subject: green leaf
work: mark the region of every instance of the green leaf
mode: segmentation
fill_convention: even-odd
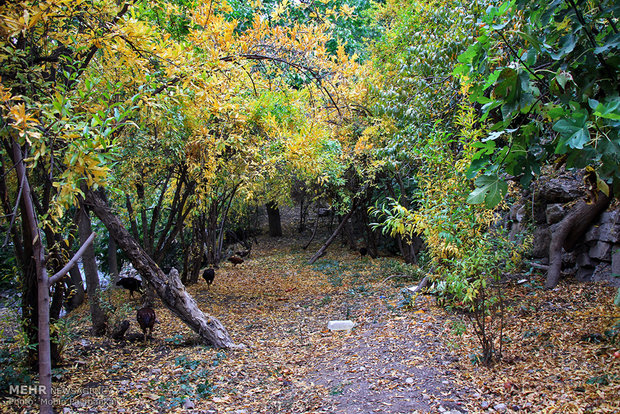
[[[574,149],[582,149],[590,141],[590,134],[586,124],[587,116],[585,115],[575,114],[576,118],[565,118],[558,121],[553,125],[553,129],[560,134],[561,138],[556,149],[556,153],[561,154],[566,153],[567,147]]]
[[[576,45],[577,41],[577,37],[572,33],[563,37],[560,42],[560,48],[557,53],[550,52],[550,56],[555,60],[560,60],[573,51]]]
[[[594,115],[604,118],[615,120],[620,120],[620,97],[616,96],[608,99],[605,103],[600,103],[596,106],[595,110]]]
[[[496,175],[482,175],[476,179],[475,184],[477,188],[468,195],[467,203],[472,204],[480,204],[484,203],[486,207],[491,208],[495,207],[500,203],[507,192],[508,186],[506,182],[502,180]]]
[[[567,72],[562,71],[557,74],[555,78],[558,84],[564,89],[568,81],[573,81],[572,75],[571,74]]]

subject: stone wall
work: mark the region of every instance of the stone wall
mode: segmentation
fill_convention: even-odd
[[[517,232],[530,231],[533,237],[533,244],[530,254],[531,258],[542,264],[548,264],[549,247],[552,233],[576,201],[584,198],[583,181],[580,173],[564,173],[561,177],[549,178],[543,177],[534,184],[531,191],[525,195],[520,202],[514,204],[510,212],[511,232],[515,236]],[[571,275],[582,281],[595,281],[606,280],[615,285],[620,287],[620,277],[613,277],[620,274],[620,209],[612,203],[612,207],[601,215],[571,252],[564,252],[562,270],[563,274]]]

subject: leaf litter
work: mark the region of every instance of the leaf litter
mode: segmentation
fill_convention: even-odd
[[[432,296],[420,295],[411,309],[397,307],[405,281],[396,278],[385,284],[380,283],[400,264],[400,259],[360,257],[357,252],[335,248],[313,265],[306,264],[309,253],[298,248],[299,241],[264,239],[255,247],[247,261],[236,267],[226,264],[216,271],[215,281],[209,290],[203,280],[188,288],[203,311],[221,320],[235,341],[247,345],[243,350],[219,350],[201,344],[197,336],[160,304],[155,307],[160,322],[145,345],[135,319],[135,310],[141,306],[140,299],[128,300],[126,291],[114,290],[107,299],[117,311],[112,318],[131,320],[127,339],[119,342],[89,335],[88,306],[82,306],[71,318],[78,322],[70,342],[65,345],[65,364],[54,371],[54,385],[61,390],[56,401],[59,412],[122,413],[185,412],[210,413],[357,413],[490,412],[605,413],[620,412],[620,361],[617,344],[607,336],[620,315],[612,305],[614,290],[601,284],[566,284],[552,292],[542,290],[542,276],[534,277],[526,284],[508,283],[504,293],[511,301],[506,316],[504,358],[490,369],[473,363],[480,350],[468,321],[437,306]],[[328,320],[351,319],[357,324],[349,334],[326,330]],[[6,400],[0,403],[3,412],[31,412],[36,408]]]

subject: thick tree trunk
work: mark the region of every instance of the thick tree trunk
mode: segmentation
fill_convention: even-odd
[[[135,268],[140,274],[155,290],[168,309],[177,316],[193,330],[200,335],[205,342],[217,348],[242,348],[244,345],[237,345],[233,342],[224,326],[215,318],[204,314],[198,307],[194,300],[185,289],[176,270],[171,271],[169,275],[165,275],[157,265],[144,251],[125,229],[118,217],[111,213],[109,208],[101,198],[88,188],[85,192],[86,205],[96,214],[106,227],[119,246],[125,253]]]
[[[313,264],[319,257],[323,256],[326,250],[337,237],[343,228],[345,224],[349,219],[355,211],[357,206],[355,202],[352,208],[343,218],[339,225],[333,233],[325,243],[311,258],[308,263]]]
[[[90,245],[83,254],[82,259],[87,288],[88,297],[90,308],[92,323],[92,328],[94,336],[101,336],[106,333],[107,325],[107,318],[100,304],[100,289],[98,271],[95,255],[94,246]],[[90,218],[86,209],[82,206],[78,213],[78,229],[80,244],[84,244],[92,232]]]
[[[280,215],[279,209],[275,202],[268,202],[266,206],[268,217],[269,231],[270,237],[282,237],[282,231]]]
[[[562,260],[562,249],[569,251],[573,249],[576,242],[581,239],[597,216],[605,210],[610,202],[611,198],[599,191],[596,203],[588,204],[583,200],[579,201],[564,218],[558,225],[552,235],[552,239],[549,249],[549,268],[545,285],[545,288],[550,289],[555,288],[559,282],[561,274]]]

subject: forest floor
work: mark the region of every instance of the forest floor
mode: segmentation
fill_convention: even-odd
[[[300,249],[303,240],[288,238],[261,238],[244,264],[235,267],[227,263],[217,270],[214,284],[209,289],[203,280],[188,289],[203,311],[219,319],[228,329],[234,341],[247,347],[241,350],[219,350],[200,344],[196,335],[160,304],[155,309],[161,323],[156,325],[153,337],[144,343],[134,316],[142,301],[128,298],[126,290],[114,290],[104,294],[115,320],[130,319],[129,340],[117,341],[89,336],[88,306],[75,310],[63,328],[70,335],[65,346],[65,364],[54,372],[59,412],[123,413],[156,412],[234,413],[413,413],[544,412],[551,413],[620,412],[620,360],[609,330],[619,311],[612,303],[615,290],[602,285],[562,283],[560,288],[551,292],[542,290],[543,277],[529,274],[526,283],[508,282],[504,288],[508,302],[502,361],[489,369],[474,362],[480,349],[467,319],[438,307],[433,296],[420,295],[412,307],[398,308],[402,288],[416,284],[413,279],[385,278],[403,272],[404,266],[399,258],[382,257],[373,259],[335,245],[312,266],[306,262],[313,252]],[[31,412],[28,400],[3,400],[0,407],[5,412]],[[329,320],[349,319],[357,323],[350,333],[327,330]]]

